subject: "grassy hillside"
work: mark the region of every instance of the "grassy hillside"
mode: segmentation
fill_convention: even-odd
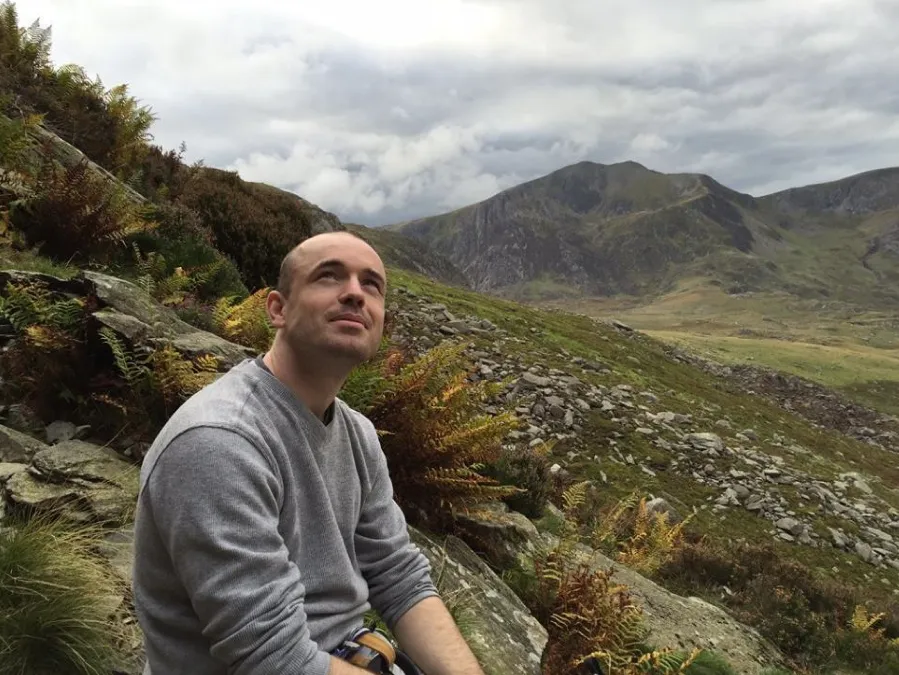
[[[666,498],[683,513],[698,509],[694,527],[716,541],[772,543],[772,525],[745,509],[713,509],[720,492],[697,474],[673,468],[678,452],[639,430],[644,413],[667,411],[692,417],[691,429],[715,432],[731,441],[742,429],[752,429],[760,442],[736,441],[736,445],[756,447],[764,467],[770,462],[801,468],[805,475],[801,485],[831,481],[845,472],[861,472],[887,509],[899,507],[899,481],[894,454],[818,428],[760,396],[749,395],[737,385],[676,362],[665,356],[659,344],[638,335],[620,332],[582,316],[522,306],[506,300],[443,286],[418,276],[395,271],[392,282],[447,307],[455,314],[486,317],[520,339],[495,358],[504,363],[520,360],[540,364],[540,372],[565,372],[612,392],[620,385],[632,386],[633,408],[608,412],[592,411],[581,431],[562,440],[554,449],[552,456],[576,476],[592,477],[602,486],[599,501],[605,505],[635,489]],[[802,561],[836,583],[857,583],[875,598],[885,589],[897,588],[899,571],[861,566],[852,554],[827,546],[803,547],[774,538],[773,544],[780,557]],[[824,537],[837,520],[820,512],[799,483],[774,489],[793,511],[811,518]],[[577,365],[581,359],[602,365],[607,371],[597,372]],[[490,341],[473,338],[477,348],[489,353]],[[720,602],[721,596],[714,592],[706,597]],[[636,462],[623,461],[630,455]]]
[[[650,300],[631,298],[571,298],[542,304],[605,319],[618,319],[663,340],[693,349],[699,353],[727,363],[744,363],[780,369],[838,389],[860,402],[892,414],[898,414],[894,389],[899,383],[896,359],[899,354],[899,319],[890,304],[881,303],[880,309],[868,309],[852,303],[823,298],[803,298],[783,292],[766,292],[731,295],[701,276],[681,281],[675,291]]]

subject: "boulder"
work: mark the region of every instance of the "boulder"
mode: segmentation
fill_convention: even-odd
[[[96,522],[116,524],[127,522],[133,512],[138,490],[138,469],[124,460],[113,450],[77,440],[70,440],[45,448],[35,454],[27,470],[14,472],[5,482],[5,488],[10,502],[17,507],[37,511],[55,511],[76,522]]]
[[[522,552],[531,553],[536,551],[534,543],[540,536],[536,527],[524,514],[509,510],[505,503],[494,503],[473,508],[467,513],[458,515],[457,523],[466,542],[475,547],[488,562],[501,569],[506,569],[514,566]]]
[[[158,303],[142,289],[134,284],[119,278],[91,271],[83,271],[83,276],[90,284],[96,296],[105,307],[93,313],[93,317],[102,324],[138,343],[170,343],[179,351],[190,356],[209,354],[216,356],[227,367],[233,366],[242,360],[256,355],[253,349],[229,341],[209,332],[200,330],[183,321],[171,310]]]
[[[594,569],[613,567],[615,581],[629,587],[633,596],[643,609],[652,644],[690,649],[696,647],[718,651],[742,674],[759,675],[765,668],[783,663],[783,658],[776,648],[756,631],[732,618],[726,611],[695,597],[683,597],[664,588],[631,569],[586,546],[578,545],[577,549]],[[521,560],[531,557],[537,550],[551,548],[558,542],[558,538],[550,533],[537,530],[529,520],[527,525],[500,506],[473,512],[464,521],[463,534],[490,563],[506,569],[509,558]],[[469,540],[472,529],[480,535]],[[528,672],[507,670],[499,672]]]
[[[257,354],[254,349],[228,341],[214,334],[197,328],[180,319],[174,311],[158,303],[140,287],[123,279],[85,269],[72,279],[63,279],[44,274],[13,270],[2,270],[0,274],[0,289],[9,281],[16,283],[43,282],[53,292],[71,296],[93,298],[91,305],[98,305],[90,314],[96,328],[108,327],[134,344],[154,347],[169,344],[189,358],[207,354],[217,357],[223,370]]]
[[[45,444],[28,435],[7,427],[0,426],[0,462],[28,463],[36,453],[46,448]]]
[[[449,535],[445,540],[435,539],[411,527],[409,536],[431,562],[433,577],[440,587],[444,601],[449,604],[464,603],[469,610],[461,623],[469,627],[464,632],[486,675],[540,675],[540,660],[547,638],[547,633],[513,592],[474,551],[458,538]]]
[[[721,438],[717,434],[706,432],[701,433],[696,433],[688,434],[685,440],[695,448],[694,449],[715,452],[721,452],[724,448],[724,444]]]
[[[640,605],[650,635],[649,642],[658,647],[669,647],[689,650],[695,647],[716,651],[726,658],[735,671],[743,675],[760,675],[765,669],[784,664],[784,659],[776,647],[752,628],[736,620],[724,610],[696,597],[685,597],[672,592],[641,575],[634,570],[584,546],[577,546],[578,550],[584,555],[593,569],[613,569],[612,581],[626,585],[634,600]],[[553,535],[541,533],[545,546],[553,546],[557,540]]]

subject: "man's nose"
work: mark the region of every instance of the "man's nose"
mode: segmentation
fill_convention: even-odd
[[[343,289],[342,298],[341,298],[343,302],[354,302],[360,305],[364,303],[365,296],[362,287],[360,280],[356,276],[350,275]]]

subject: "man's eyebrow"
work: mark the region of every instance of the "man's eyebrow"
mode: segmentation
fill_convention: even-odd
[[[386,281],[382,275],[376,270],[372,268],[367,268],[365,271],[369,274],[377,279],[382,285],[386,285]]]

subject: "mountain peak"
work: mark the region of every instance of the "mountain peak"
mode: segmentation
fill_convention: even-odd
[[[852,214],[868,214],[895,208],[899,208],[899,167],[886,167],[858,173],[844,178],[822,183],[787,189],[764,196],[759,201],[774,208],[789,212],[803,212],[813,214],[831,213]]]

